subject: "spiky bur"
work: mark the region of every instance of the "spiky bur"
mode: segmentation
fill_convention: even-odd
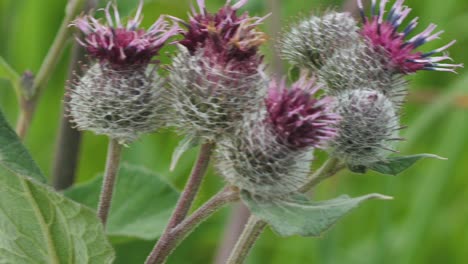
[[[230,7],[229,2],[215,14],[211,14],[206,9],[203,0],[198,1],[200,13],[194,11],[189,23],[181,22],[188,28],[183,33],[184,39],[179,42],[179,54],[174,58],[170,71],[169,82],[171,87],[168,98],[168,103],[174,108],[171,112],[171,125],[177,128],[180,132],[194,134],[199,137],[212,141],[224,136],[231,134],[242,120],[244,114],[252,111],[257,108],[263,98],[267,85],[266,78],[263,72],[262,57],[258,52],[258,48],[266,39],[266,35],[256,29],[262,18],[251,18],[246,14],[238,16],[236,11],[248,1],[240,1]]]
[[[294,83],[289,90],[284,82],[271,81],[269,94],[265,102],[265,109],[255,114],[245,117],[245,121],[236,138],[222,141],[217,151],[219,172],[232,184],[256,196],[273,199],[286,196],[298,190],[305,182],[309,173],[309,166],[312,156],[313,149],[323,147],[325,142],[337,135],[334,126],[337,122],[338,116],[332,113],[329,106],[332,98],[315,99],[313,96],[320,87],[315,85],[315,81],[302,77],[298,82]]]
[[[384,95],[377,91],[360,89],[345,91],[336,97],[335,112],[340,115],[342,119],[337,125],[338,133],[329,143],[329,151],[331,155],[345,162],[350,166],[367,166],[378,161],[384,161],[391,152],[394,152],[393,148],[394,142],[402,139],[398,137],[399,125],[399,117],[395,110],[394,104]]]
[[[326,60],[337,50],[353,44],[359,39],[358,28],[356,22],[349,13],[330,12],[321,17],[313,16],[303,20],[287,29],[281,38],[279,44],[280,52],[281,56],[292,64],[302,68],[314,70],[321,67]]]
[[[162,99],[163,83],[156,72],[157,68],[156,62],[151,59],[157,54],[167,40],[177,33],[178,27],[169,25],[163,18],[158,19],[148,30],[139,28],[143,1],[141,1],[135,17],[128,20],[127,25],[123,25],[116,6],[113,4],[114,18],[111,17],[110,2],[104,11],[107,19],[107,24],[103,24],[91,16],[80,17],[72,23],[84,34],[83,40],[78,40],[86,49],[90,58],[96,61],[86,72],[82,78],[71,83],[67,96],[69,114],[78,129],[91,131],[97,134],[103,134],[117,140],[121,143],[128,143],[134,140],[141,134],[151,132],[163,125],[164,108]]]
[[[169,115],[169,124],[177,128],[179,132],[186,134],[194,134],[199,137],[213,141],[226,134],[232,134],[234,130],[243,119],[244,114],[255,110],[261,102],[267,86],[266,78],[260,70],[253,74],[240,71],[229,71],[212,64],[210,59],[201,54],[191,55],[186,48],[180,47],[179,53],[174,59],[170,68],[169,83],[171,88],[168,92],[167,102],[173,108]]]
[[[461,64],[442,63],[443,61],[452,60],[445,51],[456,42],[455,40],[440,48],[424,53],[416,50],[421,46],[426,43],[439,38],[443,31],[433,33],[437,26],[435,24],[431,24],[422,32],[410,38],[409,37],[418,24],[418,17],[414,18],[400,33],[398,30],[412,9],[403,5],[404,0],[397,0],[389,11],[387,16],[385,16],[385,10],[388,0],[381,0],[378,5],[376,0],[372,0],[371,13],[371,17],[366,17],[363,5],[361,0],[357,0],[361,15],[364,24],[361,33],[367,40],[374,49],[381,52],[387,56],[386,62],[388,68],[398,73],[405,74],[409,74],[421,70],[444,71],[455,72],[456,68],[464,66]],[[432,56],[441,53],[441,56]]]
[[[121,143],[130,143],[143,134],[152,132],[164,125],[163,115],[165,108],[161,103],[162,89],[157,89],[153,87],[163,87],[163,80],[153,71],[142,72],[138,71],[116,71],[96,64],[87,70],[86,74],[78,81],[73,83],[68,93],[68,110],[73,122],[78,129],[90,131],[116,139]]]
[[[344,91],[365,88],[379,91],[392,101],[398,109],[402,106],[407,95],[406,82],[403,74],[396,74],[387,68],[386,62],[386,55],[376,51],[365,43],[361,42],[357,42],[354,46],[336,51],[333,55],[318,72],[320,82],[325,83],[324,89],[328,95],[336,96]]]
[[[294,150],[283,144],[278,143],[277,136],[274,131],[263,123],[259,123],[258,119],[262,121],[263,115],[252,115],[250,120],[246,120],[245,127],[237,134],[237,138],[226,139],[219,142],[216,152],[217,167],[220,173],[229,182],[235,186],[256,196],[267,198],[279,198],[284,197],[298,190],[305,182],[310,171],[310,163],[312,159],[312,152],[310,148],[299,150]]]

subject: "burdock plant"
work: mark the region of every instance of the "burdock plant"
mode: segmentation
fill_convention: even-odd
[[[147,30],[141,27],[144,4],[141,0],[134,17],[122,18],[115,3],[109,3],[103,10],[104,22],[89,14],[76,17],[79,5],[71,0],[63,27],[45,63],[46,67],[37,77],[29,73],[21,76],[0,59],[0,77],[6,74],[17,89],[23,109],[18,131],[24,137],[37,101],[37,90],[42,85],[65,42],[70,25],[83,34],[75,40],[85,49],[91,63],[85,66],[83,75],[70,82],[65,100],[72,125],[79,129],[110,137],[107,161],[102,187],[94,182],[67,190],[65,195],[92,206],[92,199],[99,200],[96,213],[43,185],[45,178],[22,146],[14,132],[0,114],[0,164],[17,176],[11,177],[0,176],[0,263],[111,263],[115,255],[104,235],[117,176],[122,148],[144,135],[165,127],[185,136],[174,152],[169,169],[174,169],[182,153],[193,146],[201,145],[199,154],[186,184],[177,200],[176,191],[147,170],[135,170],[117,198],[122,221],[110,221],[106,231],[115,235],[158,240],[146,259],[147,264],[164,263],[177,246],[201,223],[230,202],[241,201],[249,208],[251,215],[227,262],[231,264],[242,263],[264,228],[268,226],[280,236],[320,236],[354,208],[369,199],[392,199],[382,194],[370,194],[352,198],[346,195],[323,201],[312,201],[307,193],[318,184],[345,169],[362,174],[370,170],[389,175],[399,174],[423,157],[441,158],[430,154],[400,156],[396,142],[404,140],[399,134],[403,127],[401,118],[407,93],[407,76],[423,70],[453,72],[463,65],[445,62],[452,60],[446,51],[455,41],[428,52],[419,51],[423,45],[440,37],[433,24],[419,34],[414,34],[418,21],[414,19],[402,27],[411,10],[400,0],[388,7],[388,0],[372,1],[369,17],[362,1],[357,0],[362,20],[361,24],[348,13],[329,11],[304,18],[288,27],[277,41],[280,55],[300,74],[287,77],[270,76],[260,48],[269,38],[258,28],[266,17],[254,17],[240,11],[248,0],[228,1],[216,12],[209,12],[204,0],[197,0],[187,21],[171,16],[160,16]],[[198,208],[191,210],[211,160],[225,187]],[[169,41],[175,48],[167,65],[161,66],[159,58],[162,49]],[[166,211],[153,213],[157,206],[175,207],[169,218]],[[147,197],[141,198],[146,188],[151,190]]]
[[[176,34],[179,28],[175,25],[170,26],[162,16],[147,30],[139,28],[142,18],[142,13],[143,2],[140,2],[136,15],[124,25],[121,20],[116,5],[109,3],[104,11],[106,18],[107,24],[103,24],[91,16],[86,15],[75,20],[72,25],[78,28],[84,34],[84,38],[76,40],[86,48],[88,54],[94,61],[82,78],[73,83],[68,92],[69,113],[77,128],[108,136],[110,140],[106,168],[98,210],[98,214],[105,225],[111,204],[113,190],[118,170],[122,145],[130,143],[143,134],[153,132],[164,125],[164,111],[165,107],[162,100],[163,80],[157,75],[157,64],[153,59],[168,39]],[[114,10],[114,17],[111,16],[111,5]]]

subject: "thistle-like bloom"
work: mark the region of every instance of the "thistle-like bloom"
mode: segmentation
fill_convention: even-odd
[[[218,142],[218,146],[216,152],[216,163],[218,171],[228,182],[244,191],[260,197],[273,199],[285,197],[296,191],[304,185],[310,172],[310,164],[313,152],[310,147],[300,150],[293,150],[284,144],[278,143],[277,136],[273,130],[260,121],[264,117],[261,115],[251,117],[251,119],[245,122],[242,130],[237,134],[237,138],[225,139]]]
[[[266,39],[265,34],[256,30],[256,26],[264,19],[250,17],[246,14],[238,16],[236,11],[248,1],[242,0],[231,6],[229,5],[230,1],[216,13],[212,14],[207,11],[203,0],[198,1],[200,13],[194,11],[189,23],[181,22],[188,28],[183,33],[184,39],[179,42],[179,54],[174,58],[170,71],[169,82],[171,86],[169,99],[169,103],[173,108],[171,115],[171,124],[183,133],[190,133],[208,140],[214,140],[219,137],[231,133],[243,117],[244,113],[254,111],[263,99],[267,85],[266,78],[263,72],[262,57],[258,52],[258,48]]]
[[[381,0],[378,7],[376,0],[372,0],[371,18],[366,17],[362,2],[362,0],[358,0],[358,4],[364,24],[361,33],[369,42],[371,46],[386,53],[387,57],[388,68],[399,73],[408,74],[423,70],[444,71],[455,72],[455,69],[463,66],[460,64],[449,64],[441,62],[452,59],[446,54],[440,56],[433,56],[446,50],[456,42],[455,40],[442,47],[426,53],[416,51],[416,49],[428,42],[439,38],[443,31],[433,33],[436,28],[436,24],[431,24],[422,32],[409,39],[406,39],[416,27],[418,23],[418,18],[413,19],[401,33],[398,30],[412,9],[403,5],[404,0],[397,0],[392,7],[385,18],[386,7],[388,0]]]
[[[73,24],[85,34],[84,39],[80,42],[86,49],[91,58],[98,61],[88,68],[83,77],[76,81],[72,82],[68,94],[68,109],[72,120],[80,130],[90,130],[97,134],[103,134],[117,140],[121,143],[128,143],[134,140],[141,134],[151,132],[162,126],[165,107],[162,100],[163,82],[156,72],[157,68],[151,60],[155,56],[169,38],[177,33],[177,26],[171,27],[161,18],[147,30],[139,28],[143,1],[141,1],[135,18],[129,20],[126,26],[122,25],[116,6],[114,5],[115,21],[111,18],[110,9],[112,5],[108,4],[105,10],[108,25],[102,24],[91,16],[79,17]]]
[[[394,152],[393,145],[394,141],[402,140],[398,137],[399,123],[399,118],[394,105],[388,98],[378,91],[359,89],[342,92],[336,99],[335,111],[342,117],[341,121],[337,124],[338,134],[329,143],[329,151],[331,155],[336,157],[345,162],[351,166],[367,166],[378,161],[384,161],[391,152]]]
[[[359,37],[357,23],[349,13],[344,13],[330,12],[321,17],[315,16],[303,20],[287,29],[280,40],[279,45],[281,56],[292,64],[314,70],[321,67],[324,63],[336,50],[347,47],[358,41]]]
[[[81,79],[72,83],[68,93],[68,110],[73,122],[78,129],[91,131],[97,134],[106,135],[123,143],[130,143],[143,134],[152,132],[164,125],[163,115],[165,106],[161,103],[162,89],[154,89],[163,86],[163,81],[155,72],[135,71],[117,71],[103,67],[99,64],[94,64]]]
[[[336,134],[335,126],[338,120],[338,116],[332,113],[330,108],[331,98],[324,98],[319,100],[312,98],[319,88],[313,80],[308,80],[303,76],[300,80],[292,85],[291,89],[287,89],[284,81],[279,82],[273,81],[270,86],[270,92],[265,102],[265,110],[249,116],[245,116],[243,125],[238,132],[237,137],[220,142],[217,157],[219,171],[229,182],[243,190],[255,195],[265,198],[281,198],[297,191],[305,182],[309,174],[313,148],[324,146],[328,140],[332,139]]]
[[[374,50],[365,43],[359,42],[352,47],[336,51],[327,61],[323,67],[318,72],[320,82],[325,83],[324,89],[327,95],[336,96],[346,90],[352,90],[365,88],[380,91],[398,107],[402,106],[407,95],[406,82],[403,74],[396,74],[392,71],[387,69],[386,60],[386,55]]]
[[[267,114],[267,122],[272,128],[281,142],[294,149],[300,149],[308,147],[323,148],[323,143],[336,135],[336,130],[332,125],[336,123],[339,118],[336,114],[331,113],[330,105],[333,99],[329,97],[319,99],[313,98],[314,94],[322,87],[315,84],[315,79],[308,80],[306,76],[302,76],[289,90],[284,79],[280,82],[272,81],[270,85],[268,97],[266,101]]]
[[[141,1],[134,18],[128,20],[126,25],[122,24],[116,5],[112,5],[114,10],[114,19],[111,15],[111,3],[110,1],[104,11],[106,16],[107,24],[103,24],[91,16],[84,16],[75,20],[72,25],[76,26],[85,36],[82,40],[78,39],[76,40],[87,49],[88,54],[93,58],[107,64],[114,69],[125,68],[132,66],[146,66],[159,51],[170,37],[174,36],[178,31],[178,26],[174,24],[171,28],[162,16],[147,30],[139,28],[142,20],[142,13],[143,1]]]

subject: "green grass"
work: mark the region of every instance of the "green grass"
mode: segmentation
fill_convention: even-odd
[[[402,154],[433,153],[447,157],[448,161],[424,160],[400,176],[394,177],[371,174],[364,176],[344,173],[320,186],[317,191],[317,199],[331,198],[343,193],[355,195],[377,192],[395,196],[395,200],[387,202],[377,201],[367,204],[347,217],[321,239],[295,237],[279,238],[270,231],[264,233],[249,259],[248,263],[266,263],[281,264],[286,263],[355,264],[394,263],[409,264],[468,263],[468,206],[468,109],[455,106],[455,97],[468,95],[468,70],[461,69],[458,75],[430,72],[420,73],[411,78],[411,92],[434,90],[440,94],[431,104],[409,103],[405,109],[403,122],[410,127],[402,133],[409,141],[401,143]],[[37,71],[61,22],[65,0],[0,0],[0,53],[19,73],[28,70]],[[66,50],[53,76],[41,101],[26,144],[44,172],[50,175],[55,139],[59,122],[61,104],[69,59],[69,50]],[[468,0],[406,0],[413,9],[412,15],[421,17],[420,30],[432,21],[445,30],[442,39],[426,45],[426,50],[443,45],[454,38],[460,41],[449,50],[455,60],[462,63],[468,59]],[[129,162],[146,166],[162,174],[177,187],[182,188],[197,150],[185,154],[175,172],[169,173],[168,169],[171,153],[180,138],[172,132],[163,132],[158,134],[144,137],[125,150],[124,159]],[[175,253],[168,263],[208,263],[222,234],[228,210],[224,210],[198,229]],[[85,132],[78,175],[80,181],[86,181],[103,170],[106,150],[106,138]],[[317,9],[323,9],[332,3],[340,7],[341,1],[313,0],[278,0],[281,4],[281,16],[283,25]],[[185,18],[189,8],[188,1],[168,0],[156,0],[146,7],[144,24],[149,25],[161,12]],[[154,242],[135,241],[118,244],[118,263],[139,263]],[[0,81],[0,106],[6,114],[9,121],[14,124],[17,113],[17,105],[13,89],[5,81]],[[205,182],[198,203],[206,199],[222,185],[222,180],[212,172]],[[266,15],[269,11],[265,0],[251,0],[247,8],[256,15]],[[209,8],[217,8],[223,4],[224,0],[207,0]],[[126,0],[125,5],[129,8],[137,1]]]

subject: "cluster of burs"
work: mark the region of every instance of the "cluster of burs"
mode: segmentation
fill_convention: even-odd
[[[82,43],[95,61],[82,78],[72,85],[69,94],[69,108],[71,117],[78,128],[109,136],[123,143],[129,143],[142,134],[155,131],[165,126],[173,127],[181,133],[202,141],[216,144],[216,162],[219,172],[227,181],[252,195],[269,199],[282,198],[298,191],[308,179],[314,148],[326,149],[330,155],[355,170],[364,170],[373,163],[383,161],[394,151],[394,143],[399,140],[399,114],[406,95],[404,75],[421,70],[451,70],[458,65],[440,64],[436,62],[449,57],[429,57],[444,50],[447,46],[427,54],[412,52],[420,45],[433,39],[432,30],[427,30],[409,41],[404,40],[416,24],[411,24],[402,34],[396,30],[408,13],[399,0],[392,8],[387,18],[383,21],[384,5],[378,14],[365,19],[361,28],[349,13],[328,12],[324,15],[305,18],[287,29],[278,42],[281,56],[301,71],[301,75],[289,86],[284,78],[277,80],[268,76],[259,48],[268,38],[256,27],[265,19],[236,13],[247,1],[241,1],[231,6],[227,4],[216,13],[208,13],[202,1],[198,1],[199,11],[193,10],[188,23],[172,18],[178,25],[171,27],[169,22],[159,20],[145,33],[137,28],[141,19],[130,20],[127,27],[113,24],[108,14],[108,24],[118,28],[112,30],[83,18],[74,23],[86,35]],[[151,59],[168,39],[179,34],[183,39],[176,39],[177,51],[168,67],[161,67]]]
[[[404,101],[406,93],[404,76],[399,71],[388,66],[387,52],[371,46],[369,41],[363,37],[354,18],[348,13],[331,12],[321,17],[315,16],[300,22],[281,38],[281,53],[283,57],[298,67],[312,71],[316,74],[326,94],[335,97],[334,111],[342,117],[338,125],[338,133],[329,143],[328,150],[330,154],[345,162],[356,169],[363,168],[375,162],[382,161],[394,150],[394,143],[400,139],[398,133],[400,129],[399,118],[400,109]]]

